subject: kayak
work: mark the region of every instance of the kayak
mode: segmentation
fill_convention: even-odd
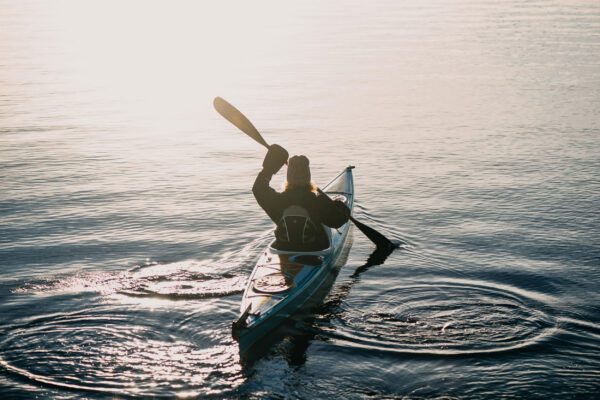
[[[274,248],[272,243],[262,252],[249,279],[242,298],[239,318],[232,323],[232,336],[238,341],[241,355],[275,329],[305,308],[320,290],[324,288],[328,279],[344,261],[342,255],[351,223],[347,223],[337,229],[324,226],[329,240],[329,247],[323,250],[304,252],[279,250]],[[348,166],[322,190],[332,198],[343,201],[352,212],[354,199],[353,166]]]

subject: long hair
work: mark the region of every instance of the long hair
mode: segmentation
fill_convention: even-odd
[[[307,184],[301,184],[299,185],[291,184],[286,180],[283,185],[283,190],[284,192],[292,190],[303,190],[317,193],[317,187],[312,181]]]

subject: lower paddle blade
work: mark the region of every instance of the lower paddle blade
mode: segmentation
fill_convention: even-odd
[[[358,221],[354,217],[350,217],[350,219],[357,227],[362,232],[379,248],[384,249],[392,249],[396,246],[388,239],[383,235],[374,229]]]

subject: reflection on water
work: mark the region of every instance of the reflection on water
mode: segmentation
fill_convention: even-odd
[[[267,0],[243,3],[72,1],[46,2],[28,0],[0,4],[0,397],[104,398],[110,396],[285,398],[591,397],[600,391],[600,324],[597,268],[600,257],[598,225],[600,102],[600,4],[596,1],[535,1],[379,2],[376,7],[358,1],[285,3]],[[241,362],[229,329],[238,311],[242,288],[272,228],[249,191],[265,150],[226,123],[211,109],[214,96],[223,96],[245,111],[268,141],[310,157],[313,178],[321,187],[345,165],[356,165],[357,219],[375,227],[401,246],[394,253],[373,252],[372,243],[355,230],[353,244],[328,297],[315,311],[291,321],[278,342],[252,363]]]

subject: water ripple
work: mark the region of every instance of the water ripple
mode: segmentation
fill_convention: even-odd
[[[63,292],[98,292],[102,294],[119,294],[137,297],[155,297],[175,300],[182,299],[199,299],[219,297],[225,297],[242,292],[256,249],[260,248],[268,238],[264,233],[260,238],[251,242],[239,250],[223,254],[220,258],[212,260],[189,260],[164,264],[156,262],[146,262],[123,272],[83,272],[60,277],[54,277],[32,280],[12,290],[15,293],[38,293],[53,294]]]
[[[394,287],[372,296],[370,300],[361,299],[361,304],[355,304],[351,301],[344,302],[337,311],[325,318],[332,321],[322,325],[323,336],[342,346],[405,354],[436,355],[442,356],[455,355],[469,355],[504,352],[529,346],[539,343],[555,333],[557,323],[545,304],[539,301],[539,296],[517,289],[511,290],[481,281],[449,280],[442,282],[415,284]]]
[[[202,348],[189,341],[156,337],[160,327],[147,328],[133,327],[125,330],[119,323],[106,324],[101,321],[80,326],[79,321],[63,321],[59,330],[46,326],[34,331],[15,331],[1,343],[2,349],[12,349],[0,355],[0,367],[13,374],[40,384],[71,389],[123,395],[156,395],[168,393],[177,394],[178,388],[187,387],[187,395],[194,387],[206,392],[229,389],[240,378],[233,347],[229,344]],[[213,377],[215,364],[221,365],[219,379]]]

